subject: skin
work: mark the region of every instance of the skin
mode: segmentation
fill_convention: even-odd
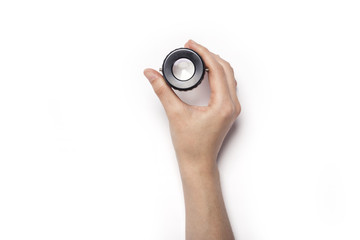
[[[165,110],[168,118],[172,140],[176,154],[183,186],[186,214],[186,240],[230,240],[234,238],[223,199],[220,183],[219,173],[216,161],[218,154],[224,139],[240,112],[241,108],[236,92],[236,81],[234,77],[234,72],[230,64],[201,45],[190,39],[184,47],[192,49],[200,55],[209,69],[209,79],[211,94],[208,106],[193,106],[182,102],[167,84],[160,73],[152,69],[145,69],[144,74],[148,79]]]

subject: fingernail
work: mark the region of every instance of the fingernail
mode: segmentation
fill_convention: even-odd
[[[193,40],[191,38],[189,41],[190,44],[196,44],[198,43]]]
[[[144,74],[149,81],[150,83],[154,81],[157,77],[156,74],[155,74],[151,71],[146,69],[145,71],[144,69]]]

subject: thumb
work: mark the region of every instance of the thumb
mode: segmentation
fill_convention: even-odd
[[[144,69],[144,74],[151,84],[155,93],[156,93],[164,108],[167,113],[171,112],[173,109],[177,109],[177,108],[182,102],[170,87],[168,86],[160,73],[152,69]]]

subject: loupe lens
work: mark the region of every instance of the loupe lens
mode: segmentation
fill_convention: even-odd
[[[198,86],[201,82],[204,77],[205,71],[205,66],[203,61],[199,54],[192,50],[187,48],[179,48],[170,52],[166,57],[163,62],[161,70],[166,81],[171,87],[177,90],[184,91],[190,90]]]
[[[195,67],[193,63],[189,59],[185,58],[181,58],[174,62],[172,69],[173,75],[179,80],[185,81],[188,80],[194,75],[195,71]]]

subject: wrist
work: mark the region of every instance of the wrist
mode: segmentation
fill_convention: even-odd
[[[218,169],[216,161],[216,157],[210,156],[207,157],[203,156],[205,157],[191,158],[179,158],[178,156],[178,163],[181,176],[182,180],[192,179],[196,177],[197,178],[217,178],[218,176]]]

